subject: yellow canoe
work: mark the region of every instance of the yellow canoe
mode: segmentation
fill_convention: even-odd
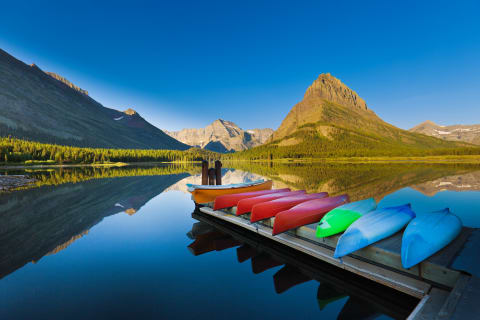
[[[218,186],[223,188],[216,189],[212,186],[207,186],[203,189],[198,187],[191,191],[190,192],[192,195],[194,201],[199,204],[204,204],[209,203],[214,201],[216,197],[222,195],[249,192],[255,191],[268,190],[272,188],[273,182],[270,180],[260,183],[251,185],[228,188],[225,188],[225,186]]]

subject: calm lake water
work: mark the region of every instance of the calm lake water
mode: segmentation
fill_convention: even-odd
[[[277,319],[281,318],[318,319],[373,319],[403,318],[413,309],[417,300],[313,260],[290,250],[255,237],[235,228],[215,229],[212,225],[216,221],[200,220],[184,184],[200,182],[199,167],[171,165],[155,167],[133,167],[104,169],[82,168],[48,169],[0,172],[10,174],[26,173],[38,179],[35,188],[0,195],[0,319],[204,319]],[[327,191],[332,195],[347,192],[354,201],[374,196],[382,207],[410,202],[415,212],[430,211],[448,207],[461,218],[465,226],[480,228],[480,167],[460,165],[355,165],[287,164],[253,165],[243,163],[223,170],[223,183],[229,183],[253,180],[262,177],[273,179],[277,188],[305,189],[309,192]],[[479,259],[473,248],[467,248],[455,266],[472,265],[472,260]],[[468,270],[477,275],[479,270]]]

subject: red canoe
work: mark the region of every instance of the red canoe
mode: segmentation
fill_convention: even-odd
[[[237,204],[237,208],[236,215],[241,215],[246,213],[251,212],[253,206],[257,204],[277,199],[288,196],[292,196],[296,195],[305,194],[305,190],[298,190],[300,191],[295,191],[283,192],[273,193],[245,199],[240,200]]]
[[[248,198],[255,197],[262,195],[281,192],[286,192],[291,190],[288,187],[283,189],[273,189],[249,192],[232,194],[222,195],[216,197],[215,200],[213,209],[216,210],[232,207],[237,205],[238,201]]]
[[[297,205],[288,210],[278,213],[275,218],[272,235],[274,235],[305,225],[311,224],[320,221],[323,216],[328,212],[339,206],[349,202],[349,196],[345,194],[339,196],[307,201]]]
[[[250,218],[251,222],[256,222],[265,219],[273,217],[278,213],[291,208],[303,202],[315,199],[319,199],[323,198],[328,197],[328,193],[324,192],[319,193],[309,194],[304,194],[293,196],[285,197],[270,201],[254,205],[252,209]]]

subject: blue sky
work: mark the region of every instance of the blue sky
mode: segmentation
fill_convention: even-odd
[[[90,92],[91,96],[106,106],[118,109],[134,108],[148,120],[162,129],[176,130],[186,127],[202,127],[218,118],[234,121],[243,128],[271,127],[276,129],[293,105],[301,100],[306,89],[320,73],[329,72],[339,78],[363,97],[371,108],[386,121],[402,128],[409,128],[427,119],[443,124],[466,123],[480,123],[480,1],[284,1],[116,1],[112,2],[88,1],[9,1],[2,4],[0,15],[0,47],[27,63],[37,63],[42,69],[58,73]]]

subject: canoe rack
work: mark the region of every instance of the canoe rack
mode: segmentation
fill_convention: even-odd
[[[467,273],[450,267],[457,256],[473,232],[479,229],[463,228],[460,235],[448,246],[420,264],[409,269],[404,269],[401,264],[401,232],[340,259],[335,259],[333,255],[339,235],[326,238],[319,238],[315,236],[316,224],[304,226],[272,237],[272,227],[275,218],[268,219],[252,224],[249,220],[249,214],[235,216],[236,207],[215,211],[209,205],[196,207],[196,211],[235,225],[315,258],[322,261],[419,299],[419,303],[407,319],[446,319],[466,317],[465,311],[480,313],[480,305],[474,301],[480,301],[480,282],[478,278]]]

